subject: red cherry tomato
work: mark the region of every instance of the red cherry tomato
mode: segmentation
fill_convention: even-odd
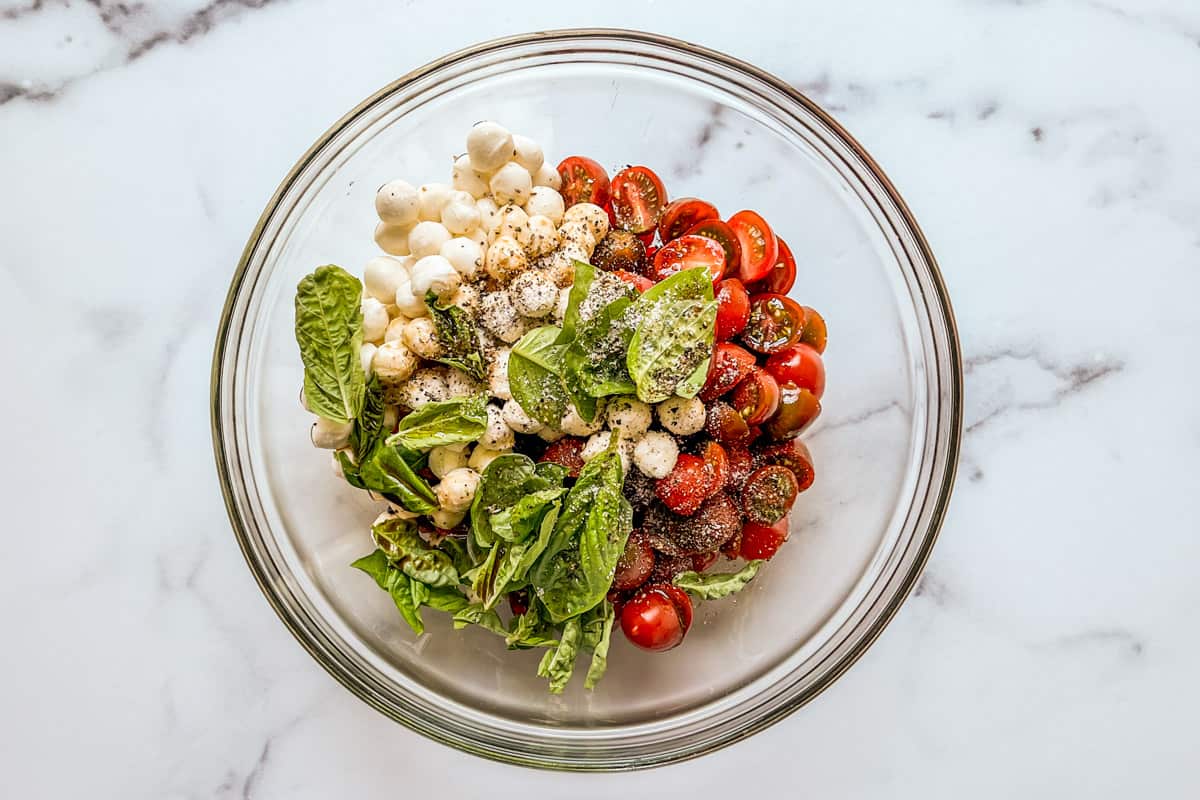
[[[804,323],[804,312],[796,302],[787,296],[779,294],[761,294],[750,298],[750,316],[740,339],[751,349],[764,354],[777,353],[798,341],[803,331]]]
[[[749,449],[744,446],[729,446],[727,450],[727,457],[729,461],[730,471],[728,487],[732,492],[740,493],[746,481],[755,468],[755,461]]]
[[[622,607],[620,620],[623,633],[635,646],[652,651],[662,651],[671,649],[681,643],[692,622],[693,609],[691,601],[686,592],[671,584],[664,583],[644,587],[626,601]]]
[[[706,553],[702,553],[692,557],[693,565],[693,570],[697,572],[703,572],[709,568],[718,559],[718,552],[711,551]]]
[[[793,439],[809,427],[821,413],[821,403],[809,389],[797,387],[795,383],[789,381],[780,384],[780,405],[774,416],[763,426],[770,439],[779,440]]]
[[[811,454],[806,445],[798,439],[792,439],[787,441],[775,443],[767,446],[757,453],[759,463],[783,466],[791,470],[797,479],[798,492],[802,492],[811,486],[815,478],[815,471]],[[732,463],[734,453],[730,451],[729,455]]]
[[[707,269],[714,282],[719,280],[723,272],[725,255],[719,243],[706,237],[684,235],[662,246],[656,253],[652,269],[652,277],[659,281],[679,272],[698,267]]]
[[[725,262],[724,275],[734,275],[739,270],[741,259],[741,248],[738,240],[732,228],[726,223],[718,219],[703,220],[687,230],[685,235],[698,235],[713,239],[721,245],[725,254]]]
[[[651,271],[658,252],[661,248],[661,245],[645,244],[645,256],[643,260],[643,265],[642,272],[647,273]]]
[[[610,195],[610,181],[604,168],[594,160],[580,156],[571,156],[559,163],[557,169],[562,181],[561,194],[567,207],[584,202],[591,203],[603,207],[608,204]]]
[[[729,480],[730,470],[729,461],[725,450],[718,442],[710,441],[704,447],[700,454],[704,462],[707,481],[705,492],[706,499],[724,490]]]
[[[641,293],[652,287],[655,283],[648,278],[623,270],[613,270],[611,274],[623,281],[633,286]]]
[[[770,293],[787,294],[793,287],[796,276],[796,265],[794,257],[785,241],[781,238],[777,238],[778,248],[778,256],[774,266],[763,280],[758,283],[754,288],[755,293]]]
[[[720,281],[716,286],[716,298],[718,306],[715,330],[716,341],[727,341],[740,333],[746,326],[750,312],[750,304],[749,295],[740,280],[732,278]]]
[[[514,616],[519,616],[525,613],[529,607],[529,594],[527,590],[522,589],[514,591],[508,593],[507,598],[510,609]]]
[[[741,251],[741,260],[739,270],[739,276],[744,283],[748,284],[765,278],[775,265],[778,257],[778,244],[775,235],[762,217],[753,211],[744,210],[737,213],[730,218],[728,223],[737,238]]]
[[[726,342],[718,342],[715,347],[705,384],[699,395],[702,401],[711,402],[732,389],[746,377],[755,365],[755,357],[739,345]]]
[[[677,199],[668,204],[664,210],[658,224],[658,232],[663,242],[668,242],[687,232],[691,228],[700,222],[711,219],[719,219],[719,213],[713,205],[697,198],[686,197]]]
[[[618,228],[638,233],[654,230],[667,203],[666,189],[658,176],[645,166],[631,166],[617,173],[613,178],[611,184],[612,207]]]
[[[759,367],[752,367],[748,375],[735,387],[731,400],[733,406],[749,425],[757,425],[769,419],[776,411],[780,398],[780,390],[777,382],[771,374]]]
[[[572,477],[578,477],[585,463],[581,455],[583,449],[586,442],[582,438],[566,437],[549,445],[539,460],[543,462],[548,462],[557,464],[568,470],[568,474]]]
[[[710,478],[705,466],[704,459],[696,455],[684,454],[679,456],[673,469],[666,477],[657,481],[654,494],[672,511],[683,516],[690,516],[698,510],[707,496],[706,492]]]
[[[634,589],[643,584],[653,570],[655,563],[655,555],[649,543],[638,531],[634,531],[628,538],[623,554],[618,560],[612,584],[613,589],[623,591]]]
[[[827,342],[827,328],[824,318],[814,309],[807,306],[802,306],[805,317],[804,329],[800,341],[811,346],[819,353],[824,353]]]
[[[743,527],[740,539],[739,555],[743,558],[749,560],[772,558],[789,535],[789,519],[785,516],[774,524],[767,526],[752,522],[747,522]]]
[[[779,383],[791,382],[801,389],[807,389],[813,393],[818,400],[822,397],[825,386],[825,371],[822,357],[813,347],[799,342],[769,356],[766,361],[765,367],[776,379]]]
[[[742,416],[728,403],[718,401],[708,404],[705,429],[709,436],[722,445],[726,447],[737,445],[744,445],[749,441],[750,433],[749,428]]]
[[[774,524],[786,515],[794,503],[799,492],[798,482],[793,472],[785,466],[768,465],[755,470],[748,478],[741,494],[744,513],[750,521],[768,525]]]

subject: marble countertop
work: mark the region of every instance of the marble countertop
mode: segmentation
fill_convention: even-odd
[[[1200,6],[1189,0],[928,0],[908,3],[739,3],[737,13],[709,3],[617,2],[537,11],[505,3],[350,0],[0,0],[0,333],[9,452],[0,487],[6,513],[0,604],[6,644],[0,657],[0,797],[279,798],[477,796],[711,797],[763,782],[823,797],[1180,797],[1196,787],[1200,595],[1200,409],[1194,365],[1200,344]],[[747,742],[685,765],[630,775],[578,776],[527,771],[478,760],[422,739],[370,710],[333,681],[296,644],[261,597],[231,536],[212,465],[208,415],[209,358],[220,306],[244,240],[281,175],[334,118],[394,77],[452,48],[527,28],[632,26],[689,39],[753,61],[803,89],[845,123],[887,169],[927,232],[955,301],[966,359],[966,429],[959,483],[944,532],[920,587],[879,641],[849,673],[805,709]]]

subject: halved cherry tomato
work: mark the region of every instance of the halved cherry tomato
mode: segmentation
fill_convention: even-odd
[[[785,349],[775,352],[767,358],[765,367],[776,379],[779,383],[791,382],[801,389],[808,389],[819,399],[823,396],[825,385],[825,371],[822,358],[814,348],[806,344],[798,342]]]
[[[652,269],[652,276],[657,280],[662,280],[676,273],[697,267],[706,268],[715,284],[723,274],[725,254],[719,243],[706,237],[685,235],[666,244],[657,251]]]
[[[728,224],[718,219],[708,219],[700,222],[686,231],[684,235],[695,235],[708,237],[718,242],[723,248],[725,255],[724,275],[734,275],[739,270],[741,259],[741,249],[738,239],[733,230]]]
[[[709,441],[700,453],[700,457],[704,460],[707,479],[707,486],[705,492],[706,499],[724,490],[729,480],[730,470],[729,462],[725,449],[715,441]]]
[[[742,333],[741,339],[746,346],[760,353],[771,354],[784,350],[799,340],[804,327],[804,313],[799,304],[787,296],[779,294],[763,294],[754,296],[750,300],[750,315],[745,329]]]
[[[755,461],[749,449],[744,446],[729,446],[726,451],[730,467],[728,487],[735,494],[740,493],[746,481],[755,468]]]
[[[762,427],[758,425],[749,425],[750,441],[752,443],[758,440],[762,436],[763,432]]]
[[[631,166],[617,173],[613,178],[611,184],[612,207],[618,228],[636,233],[654,230],[667,203],[667,195],[663,183],[653,171],[643,166]]]
[[[815,472],[812,457],[806,445],[798,439],[792,439],[788,441],[771,444],[759,451],[757,461],[762,464],[772,464],[786,467],[791,470],[797,479],[798,491],[802,492],[811,486],[815,478]],[[730,451],[729,455],[732,464],[734,454]]]
[[[652,651],[662,651],[670,649],[681,643],[692,622],[693,610],[691,601],[686,592],[670,583],[662,583],[644,587],[626,601],[622,608],[620,623],[623,632],[630,642],[641,648]]]
[[[607,271],[623,270],[632,271],[638,270],[645,257],[645,247],[635,234],[613,229],[595,246],[590,263],[594,266]]]
[[[654,262],[658,252],[661,248],[661,245],[645,244],[645,256],[642,263],[642,268],[641,272],[648,273],[652,270]]]
[[[719,213],[714,205],[691,196],[674,200],[666,206],[658,223],[658,231],[663,243],[668,242],[685,233],[696,224],[702,221],[712,219],[719,219]]]
[[[610,194],[610,181],[604,168],[594,160],[581,156],[571,156],[559,163],[557,169],[562,181],[561,194],[567,207],[584,202],[592,203],[603,207],[608,203]]]
[[[698,510],[705,500],[709,479],[703,457],[683,453],[678,458],[674,467],[668,475],[657,482],[655,490],[656,495],[671,511],[684,516],[690,516]]]
[[[778,252],[776,263],[764,279],[754,286],[755,293],[770,293],[787,294],[793,286],[796,278],[796,265],[794,257],[785,241],[777,236]]]
[[[773,557],[789,535],[789,518],[785,516],[777,522],[769,526],[748,522],[744,525],[740,538],[740,544],[739,555],[746,560],[769,559]]]
[[[758,367],[752,367],[748,375],[735,387],[732,397],[732,404],[749,425],[757,425],[769,419],[775,412],[779,404],[780,390],[776,380],[766,371]]]
[[[692,557],[693,565],[693,570],[697,572],[703,572],[709,568],[718,559],[718,552],[714,551],[710,551]]]
[[[739,276],[744,283],[748,284],[765,278],[775,265],[778,257],[778,242],[772,230],[762,217],[753,211],[743,210],[732,216],[728,223],[740,244],[741,254]]]
[[[617,563],[612,585],[613,589],[624,591],[634,589],[643,584],[654,569],[655,555],[648,541],[637,530],[628,537],[624,551]]]
[[[719,282],[715,288],[718,306],[715,330],[716,341],[726,341],[740,333],[745,327],[749,318],[750,310],[749,295],[740,280],[732,277]]]
[[[824,353],[827,342],[827,328],[824,318],[814,309],[807,306],[802,306],[805,316],[804,329],[800,341],[811,346],[819,353]]]
[[[794,503],[799,491],[798,482],[793,472],[785,466],[769,465],[755,470],[748,478],[741,494],[744,513],[750,521],[766,525],[774,524],[786,516]]]
[[[750,432],[746,423],[740,414],[728,403],[719,401],[709,404],[707,411],[705,431],[717,442],[727,447],[735,445],[745,445],[749,440]]]
[[[528,611],[529,605],[529,594],[527,590],[523,589],[509,592],[507,596],[508,603],[511,611],[514,616],[520,616]]]
[[[547,447],[539,461],[558,464],[568,470],[569,477],[578,477],[585,463],[581,455],[583,448],[586,443],[583,439],[571,437],[565,437]]]
[[[765,425],[766,432],[770,438],[777,440],[791,439],[806,430],[821,413],[821,405],[819,399],[809,389],[797,387],[795,383],[788,381],[780,385],[780,405],[776,413]]]
[[[711,402],[732,389],[746,377],[755,365],[755,357],[739,345],[726,342],[718,342],[715,347],[705,384],[699,395],[702,401]]]
[[[639,293],[643,292],[654,286],[654,281],[641,275],[634,274],[625,270],[613,270],[611,274],[623,281],[633,286],[637,289]]]

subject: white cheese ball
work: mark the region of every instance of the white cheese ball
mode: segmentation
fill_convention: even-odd
[[[387,341],[378,347],[373,357],[372,366],[375,374],[383,385],[393,387],[398,387],[413,376],[419,364],[419,358],[401,341]]]
[[[529,216],[528,226],[530,235],[528,244],[524,247],[531,257],[537,257],[553,252],[559,245],[559,235],[554,223],[550,218],[544,215]]]
[[[461,397],[477,394],[481,389],[480,383],[473,377],[460,369],[451,367],[447,369],[446,380],[450,398]]]
[[[513,138],[514,151],[513,160],[532,174],[537,172],[544,163],[544,154],[541,145],[531,138],[514,133]]]
[[[481,300],[479,320],[484,329],[505,343],[515,343],[526,331],[528,326],[520,316],[510,294],[506,291],[493,291],[485,294]]]
[[[372,366],[374,355],[377,349],[377,345],[373,343],[367,342],[360,346],[360,363],[367,379],[370,379],[373,373]]]
[[[413,257],[419,259],[439,253],[442,246],[452,238],[450,231],[440,222],[422,221],[417,224],[409,234],[409,247]]]
[[[449,389],[444,373],[440,368],[428,367],[417,370],[400,388],[398,395],[400,403],[414,410],[434,402],[442,402],[449,399]]]
[[[346,446],[354,426],[354,421],[344,423],[333,421],[319,416],[310,431],[310,437],[314,446],[323,449],[335,450]]]
[[[480,213],[476,205],[475,199],[471,194],[461,191],[455,191],[443,209],[441,219],[442,224],[453,234],[464,234],[478,226],[480,221]]]
[[[444,476],[434,490],[438,503],[442,510],[462,512],[467,510],[470,506],[480,483],[480,474],[474,470],[464,466],[453,470]]]
[[[476,243],[481,249],[484,252],[489,245],[491,240],[487,232],[483,227],[477,227],[466,233],[465,237]]]
[[[561,250],[571,249],[575,252],[585,252],[589,254],[594,250],[598,241],[593,232],[592,226],[585,220],[566,220],[560,225],[558,230]]]
[[[411,286],[413,295],[424,298],[427,292],[432,291],[441,299],[451,297],[462,283],[462,277],[446,258],[440,255],[432,255],[421,258],[413,267],[411,274]]]
[[[465,237],[455,237],[442,246],[440,253],[465,280],[472,280],[483,267],[484,259],[484,251],[477,242]]]
[[[485,176],[475,168],[470,159],[469,154],[463,154],[454,161],[452,172],[452,187],[457,190],[465,192],[477,198],[482,197],[488,193],[488,184]]]
[[[399,341],[403,341],[403,333],[406,326],[411,320],[407,317],[402,315],[390,321],[385,331],[384,342]]]
[[[394,302],[396,291],[400,285],[408,280],[408,273],[405,260],[391,256],[379,256],[369,260],[364,269],[363,283],[368,295],[374,298],[382,304],[387,305]]]
[[[556,226],[562,223],[565,211],[564,200],[557,190],[544,186],[535,186],[532,190],[529,198],[525,205],[526,212],[531,216],[540,215],[549,217]]]
[[[466,516],[466,511],[451,511],[444,509],[439,509],[427,515],[435,527],[442,530],[450,530],[462,523]]]
[[[363,298],[361,305],[363,320],[362,326],[364,342],[381,342],[390,320],[386,305],[374,296],[368,296]],[[392,294],[394,300],[394,290]]]
[[[603,408],[598,408],[594,422],[587,422],[580,416],[574,405],[570,405],[559,426],[560,430],[569,435],[576,436],[589,436],[601,430],[604,424]]]
[[[609,219],[607,211],[600,206],[590,203],[579,203],[565,210],[563,218],[564,224],[574,221],[580,221],[586,223],[590,228],[594,238],[597,242],[603,239],[609,233]]]
[[[665,478],[675,466],[679,453],[678,446],[674,438],[668,434],[660,431],[652,431],[645,434],[635,445],[633,453],[633,460],[638,469],[648,477],[658,479]]]
[[[504,127],[493,121],[485,121],[475,124],[467,135],[466,145],[471,164],[478,170],[489,173],[500,169],[514,154],[514,142],[511,133]]]
[[[408,348],[423,358],[432,360],[442,355],[442,350],[433,321],[428,317],[410,320],[405,326],[403,332],[403,341]]]
[[[459,445],[439,446],[430,450],[428,457],[428,466],[431,472],[440,479],[446,477],[450,472],[467,466],[467,457],[466,445]]]
[[[610,428],[620,430],[620,434],[623,439],[636,439],[642,436],[648,430],[652,420],[652,411],[650,406],[634,397],[624,396],[610,399],[606,409],[605,415]]]
[[[374,239],[379,248],[390,255],[399,256],[408,255],[410,251],[409,246],[409,235],[413,225],[391,225],[380,221],[376,227],[374,233]]]
[[[510,203],[522,205],[528,200],[532,189],[532,179],[529,171],[516,162],[509,162],[499,169],[491,178],[489,182],[489,189],[494,198],[499,202]]]
[[[591,435],[580,452],[580,457],[586,462],[601,454],[608,449],[611,439],[612,431],[604,430]],[[627,472],[633,457],[634,444],[631,440],[621,439],[618,444],[618,452],[622,465],[623,471]]]
[[[554,319],[558,322],[562,322],[564,318],[570,302],[570,293],[571,289],[569,287],[559,289],[554,310]]]
[[[410,225],[418,220],[419,204],[417,191],[409,182],[402,180],[393,180],[383,185],[377,192],[375,200],[375,205],[379,218],[385,223],[392,225]]]
[[[536,433],[542,429],[542,424],[528,415],[515,399],[509,399],[504,404],[501,410],[504,421],[510,428],[519,433],[530,434]]]
[[[481,474],[492,461],[501,456],[506,454],[510,451],[492,450],[482,446],[476,446],[472,452],[467,465]]]
[[[547,442],[552,443],[560,440],[565,437],[566,434],[559,430],[548,426],[543,426],[537,433],[538,437]]]
[[[493,226],[489,232],[493,239],[508,237],[514,239],[523,247],[529,242],[529,218],[527,213],[517,205],[508,204],[499,209],[497,213],[493,218]]]
[[[456,306],[473,315],[479,310],[481,298],[481,293],[479,288],[472,285],[464,284],[455,292],[451,299],[451,303]]]
[[[516,309],[523,316],[534,318],[544,317],[553,310],[557,301],[559,290],[553,281],[544,273],[534,270],[529,270],[518,275],[512,282],[509,288]]]
[[[428,310],[424,300],[424,295],[417,295],[414,291],[410,278],[406,277],[397,288],[394,299],[397,307],[404,316],[414,318],[428,315]]]
[[[418,211],[420,220],[440,222],[442,210],[448,201],[453,190],[450,186],[440,183],[423,184],[418,190]]]
[[[672,433],[682,436],[692,435],[703,429],[706,421],[706,414],[703,402],[698,398],[687,399],[679,397],[672,397],[657,405],[656,410],[662,426]]]
[[[508,375],[508,361],[512,351],[507,348],[502,348],[495,351],[493,359],[488,371],[488,379],[489,391],[492,396],[504,400],[508,400],[512,398]]]
[[[505,422],[501,408],[489,403],[487,407],[487,422],[485,431],[478,441],[480,445],[486,448],[496,450],[505,450],[510,449],[515,445],[514,431]]]
[[[487,250],[485,258],[485,267],[487,274],[499,281],[506,283],[514,277],[527,269],[528,265],[528,259],[522,246],[513,238],[506,236],[501,236],[494,241]]]
[[[556,168],[545,162],[533,175],[533,181],[535,186],[542,186],[551,188],[557,191],[561,190],[562,183],[561,178]]]
[[[480,220],[479,227],[486,232],[492,231],[496,226],[496,219],[499,209],[498,205],[491,197],[485,197],[480,199],[476,203],[476,207],[480,213]]]

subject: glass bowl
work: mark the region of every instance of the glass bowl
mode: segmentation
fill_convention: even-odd
[[[232,282],[215,349],[212,392],[215,457],[234,531],[261,590],[299,641],[335,678],[373,707],[426,736],[482,756],[522,765],[581,770],[630,769],[690,758],[746,737],[800,707],[839,677],[878,635],[913,586],[936,538],[952,487],[961,430],[961,364],[950,303],[931,252],[906,206],[881,170],[840,125],[792,87],[748,64],[690,44],[644,33],[610,30],[572,30],[515,36],[454,53],[390,84],[342,118],[301,158],[274,194],[250,238]],[[356,272],[377,252],[372,239],[374,190],[396,176],[416,183],[448,180],[451,157],[473,122],[487,118],[539,140],[552,164],[569,154],[587,154],[610,168],[634,162],[657,170],[673,196],[703,196],[728,214],[744,206],[759,210],[791,245],[800,269],[793,297],[825,314],[830,333],[825,413],[805,437],[814,455],[818,479],[793,508],[791,540],[743,594],[700,605],[685,644],[665,654],[645,654],[615,635],[607,675],[592,693],[574,680],[564,695],[552,697],[535,671],[540,652],[507,652],[501,639],[481,630],[452,631],[445,614],[426,612],[430,632],[416,638],[372,580],[347,565],[372,550],[368,527],[379,509],[364,495],[332,477],[328,455],[308,444],[309,417],[297,403],[302,371],[293,336],[293,295],[298,280],[319,264],[334,262]]]

